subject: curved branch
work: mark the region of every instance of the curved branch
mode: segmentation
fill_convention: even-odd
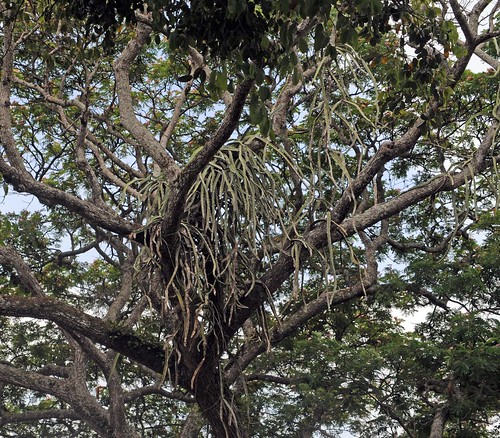
[[[497,69],[500,67],[500,62],[485,52],[479,47],[476,47],[475,51],[474,52],[480,59],[492,67],[492,68]]]
[[[23,193],[29,193],[38,198],[41,203],[50,207],[57,205],[62,206],[84,218],[91,224],[98,226],[123,236],[127,236],[131,234],[141,226],[138,224],[133,224],[120,217],[110,208],[104,208],[96,206],[93,202],[87,201],[38,181],[34,180],[30,174],[23,170],[20,170],[10,166],[0,157],[0,172],[7,183],[11,184],[16,191]]]
[[[61,379],[47,376],[34,372],[21,370],[13,366],[0,363],[0,381],[52,395],[69,404],[77,407],[80,417],[86,421],[94,430],[104,437],[109,436],[109,418],[107,413],[95,400],[90,397],[86,391],[79,391],[76,385],[77,381],[70,379]]]
[[[488,162],[487,157],[497,133],[500,122],[496,119],[490,127],[477,150],[472,164],[456,174],[442,174],[385,202],[377,204],[363,212],[342,221],[332,220],[332,229],[328,231],[326,221],[322,223],[305,235],[308,247],[317,248],[324,247],[327,243],[329,233],[331,242],[337,242],[344,239],[397,214],[407,208],[418,203],[434,194],[455,189],[473,179],[476,174],[482,171],[493,163]],[[257,308],[284,283],[294,270],[294,259],[287,253],[283,253],[273,267],[267,271],[253,288],[241,301],[242,308],[239,314],[225,330],[228,336],[232,336],[252,313]],[[419,136],[419,126],[414,126],[406,137],[411,139]],[[394,143],[389,143],[384,147],[389,150],[388,154],[393,154],[390,150]],[[331,216],[333,217],[339,216],[338,205]],[[309,256],[305,248],[302,254],[303,259]],[[408,147],[405,141],[400,147]]]
[[[12,267],[16,270],[23,288],[34,296],[44,296],[45,294],[40,284],[33,274],[31,270],[16,250],[13,247],[7,246],[5,247],[0,247],[0,263],[8,265]]]
[[[69,332],[79,334],[116,351],[141,364],[159,373],[163,373],[165,364],[165,352],[161,345],[147,341],[135,335],[129,330],[124,330],[110,323],[105,323],[100,319],[82,312],[67,304],[48,297],[41,297],[29,298],[14,296],[8,296],[0,295],[0,315],[20,317],[28,317],[52,321]]]
[[[353,286],[335,291],[329,291],[322,293],[319,297],[303,306],[303,307],[280,324],[276,326],[270,331],[268,339],[264,342],[258,342],[245,349],[237,359],[227,366],[225,376],[228,382],[234,382],[240,374],[257,356],[265,351],[269,344],[274,345],[287,337],[291,334],[304,323],[313,317],[326,310],[329,306],[333,306],[350,301],[363,296],[375,293],[377,288],[371,284],[376,280],[370,278]]]
[[[11,365],[4,363],[0,363],[0,381],[10,384],[32,389],[44,393],[53,395],[59,398],[63,398],[63,396],[68,390],[67,384],[65,379],[47,376],[42,374],[30,371],[25,371]]]
[[[179,169],[176,163],[164,150],[148,129],[141,124],[135,115],[129,76],[129,71],[132,64],[146,43],[152,31],[151,27],[143,22],[138,22],[136,29],[136,36],[128,44],[114,64],[115,77],[116,81],[116,89],[119,100],[119,108],[121,121],[126,128],[130,132],[143,148],[158,164],[166,173],[167,177],[172,180],[178,175]]]

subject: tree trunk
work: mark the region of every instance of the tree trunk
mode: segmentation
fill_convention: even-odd
[[[444,406],[437,409],[435,413],[430,433],[429,438],[443,438],[445,424],[447,420],[448,416],[448,407]]]
[[[189,414],[183,426],[178,438],[198,438],[200,431],[204,424],[204,420],[203,417],[197,408],[194,408]]]
[[[225,383],[220,380],[218,370],[210,373],[200,373],[200,376],[196,379],[195,388],[195,395],[197,403],[211,427],[214,436],[218,438],[248,438],[248,433],[240,412],[234,401],[234,397]]]

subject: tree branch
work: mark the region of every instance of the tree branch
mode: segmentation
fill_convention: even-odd
[[[169,180],[174,180],[177,176],[179,172],[179,168],[173,159],[164,150],[148,129],[141,124],[135,115],[129,76],[129,71],[132,64],[146,43],[152,31],[151,27],[143,22],[139,22],[136,27],[136,36],[128,44],[114,64],[115,77],[116,81],[116,90],[118,95],[120,116],[122,123],[144,149],[155,161],[166,174]]]
[[[47,410],[42,410],[30,411],[19,413],[0,412],[0,427],[1,427],[7,424],[30,423],[38,422],[38,421],[46,419],[60,419],[81,420],[82,418],[74,409],[49,409]]]
[[[159,373],[164,372],[165,360],[165,354],[163,348],[158,344],[147,341],[135,335],[130,331],[124,330],[112,324],[104,322],[98,318],[86,314],[65,303],[60,302],[48,297],[27,298],[23,297],[0,295],[0,315],[19,317],[28,317],[52,321],[71,333],[80,334],[94,341],[123,354],[133,360],[138,362]]]
[[[253,80],[249,79],[245,79],[237,86],[231,103],[227,109],[221,124],[213,136],[191,160],[182,171],[179,179],[182,185],[186,185],[188,190],[192,184],[200,172],[201,172],[230,137],[238,125],[240,117],[248,95],[253,84]]]
[[[453,11],[455,17],[461,29],[464,34],[467,43],[472,46],[474,43],[476,35],[473,31],[469,25],[469,22],[466,15],[464,13],[462,7],[458,1],[459,0],[450,0],[450,4]]]
[[[25,290],[34,296],[44,296],[45,294],[40,284],[33,274],[30,268],[14,248],[9,246],[4,247],[0,247],[0,263],[8,265],[12,267],[17,271],[21,284]]]
[[[148,395],[159,395],[165,397],[169,399],[183,401],[183,402],[191,404],[195,402],[194,398],[190,396],[177,392],[166,391],[165,389],[158,387],[157,382],[155,384],[134,389],[126,392],[124,396],[124,401],[128,403],[133,400]]]
[[[301,307],[298,311],[288,317],[282,322],[271,329],[268,338],[265,342],[257,342],[243,351],[240,356],[233,361],[226,367],[225,376],[228,382],[233,382],[239,375],[257,356],[265,351],[269,344],[274,345],[278,343],[293,333],[299,327],[304,323],[328,308],[341,304],[366,295],[375,293],[376,288],[371,285],[376,279],[367,278],[366,280],[358,283],[354,286],[333,291],[324,292],[317,298]]]
[[[179,176],[172,185],[164,215],[161,225],[161,233],[164,238],[164,242],[169,242],[179,226],[181,215],[186,198],[189,191],[199,174],[215,155],[229,138],[236,128],[238,124],[248,94],[253,84],[253,80],[244,79],[235,90],[231,104],[227,109],[221,124],[213,136],[182,170]],[[169,248],[162,251],[166,254],[171,253]]]
[[[332,229],[328,231],[326,221],[321,223],[304,236],[308,247],[317,248],[324,247],[328,241],[337,242],[355,234],[385,219],[392,217],[407,208],[418,203],[436,193],[452,190],[473,179],[475,175],[487,167],[487,154],[491,147],[499,127],[499,121],[495,120],[485,135],[477,151],[472,166],[465,166],[464,170],[455,174],[442,174],[431,179],[425,183],[411,189],[388,201],[377,204],[363,212],[342,221],[331,220]],[[261,277],[260,281],[253,288],[241,301],[242,307],[238,315],[226,329],[227,334],[231,336],[252,313],[259,306],[282,285],[294,270],[294,259],[287,253],[282,253],[276,263]],[[419,128],[414,126],[405,138],[413,140],[417,136]],[[308,251],[304,248],[303,253],[304,258],[308,257]],[[332,215],[336,217],[339,213],[337,207]],[[384,147],[390,149],[393,143],[389,143]],[[407,147],[406,139],[401,147]],[[362,183],[356,183],[358,187]]]
[[[430,303],[431,303],[447,311],[449,310],[449,308],[446,303],[438,298],[433,294],[427,290],[416,285],[410,285],[408,289],[408,290],[416,295],[422,296],[428,299]]]

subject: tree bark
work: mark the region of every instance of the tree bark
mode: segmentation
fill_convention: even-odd
[[[200,372],[195,384],[195,395],[197,403],[211,427],[214,436],[218,438],[247,438],[249,435],[241,414],[227,385],[221,378],[220,373],[216,370],[211,372]]]
[[[444,406],[437,409],[435,413],[430,433],[429,438],[443,438],[444,431],[446,422],[448,417],[448,407]]]
[[[193,408],[193,409],[189,414],[183,426],[178,438],[198,438],[200,431],[204,424],[204,420],[203,417],[197,408]]]

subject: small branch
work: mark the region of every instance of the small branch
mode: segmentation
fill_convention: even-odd
[[[119,314],[131,296],[133,290],[134,266],[135,258],[128,258],[125,262],[120,264],[121,274],[121,285],[119,294],[113,301],[109,308],[107,313],[103,320],[105,321],[116,322],[118,319]]]
[[[477,36],[476,39],[475,43],[478,45],[482,44],[490,40],[499,36],[500,36],[500,30],[495,30],[497,31],[492,31],[483,33]]]
[[[203,70],[205,73],[207,78],[209,78],[212,72],[209,66],[205,63],[202,55],[194,48],[190,46],[189,48],[189,52],[193,60],[197,65],[202,66]],[[232,103],[232,95],[228,91],[224,91],[222,95],[222,99],[225,105],[228,106]]]
[[[160,139],[160,145],[163,149],[167,149],[172,135],[180,119],[182,112],[182,107],[186,100],[189,92],[193,84],[194,79],[189,80],[181,91],[175,102],[174,110],[170,120]]]
[[[389,238],[388,241],[389,245],[398,251],[405,253],[409,252],[413,250],[419,250],[428,253],[434,254],[443,252],[448,246],[450,241],[454,234],[451,234],[445,238],[442,242],[437,245],[430,247],[422,243],[416,242],[399,242],[393,239]]]
[[[95,137],[92,132],[88,132],[89,146],[96,156],[101,154],[97,154],[99,149],[110,161],[122,169],[127,173],[133,178],[144,178],[146,173],[142,170],[137,170],[133,168],[126,163],[119,159],[110,149],[105,146],[105,144]],[[131,141],[122,135],[117,131],[110,126],[108,122],[104,122],[106,127],[107,131],[119,139],[126,143]],[[137,146],[135,143],[131,146]]]
[[[136,304],[132,311],[126,320],[122,322],[124,328],[131,329],[139,320],[142,314],[147,307],[148,303],[148,300],[146,296],[142,296]]]
[[[445,302],[437,298],[435,295],[423,288],[422,288],[410,286],[408,290],[414,294],[425,297],[429,300],[429,302],[447,311],[449,310],[449,308]]]
[[[288,78],[285,85],[275,103],[271,112],[273,115],[273,126],[275,133],[281,138],[286,153],[293,161],[292,143],[288,135],[287,124],[287,119],[292,101],[293,97],[300,91],[303,86],[305,79],[309,79],[314,75],[317,70],[317,65],[303,73],[303,79],[294,85],[291,77]],[[304,202],[303,194],[301,185],[302,179],[294,166],[290,166],[287,162],[294,188],[294,207],[295,211],[299,211]]]
[[[62,259],[69,257],[73,257],[78,255],[83,254],[91,250],[96,248],[103,239],[104,238],[97,238],[94,242],[90,243],[79,248],[74,250],[67,251],[61,252],[57,252],[54,257],[55,261],[57,264],[61,263]]]
[[[135,198],[139,200],[142,198],[141,194],[136,190],[132,186],[121,179],[114,173],[108,169],[103,158],[100,153],[99,149],[101,149],[100,147],[96,147],[94,144],[89,141],[85,141],[86,145],[91,149],[99,165],[100,172],[103,177]],[[135,171],[130,175],[134,176],[138,173]]]
[[[175,392],[167,391],[161,388],[160,389],[156,383],[153,385],[146,386],[129,391],[124,394],[124,400],[126,404],[138,398],[143,397],[147,395],[159,395],[170,399],[175,400],[181,401],[190,404],[195,403],[194,398],[188,395],[183,394],[179,392]]]
[[[71,409],[48,409],[50,410],[36,411],[31,411],[20,413],[14,413],[2,412],[0,415],[0,427],[1,427],[7,424],[32,423],[47,419],[60,419],[81,420],[81,416],[77,414],[75,410]]]
[[[285,385],[294,385],[300,383],[308,382],[309,380],[307,376],[302,377],[290,378],[265,374],[251,374],[244,377],[247,382],[256,381],[262,381],[280,384]]]
[[[468,14],[470,26],[475,33],[477,33],[479,26],[479,18],[482,13],[486,8],[492,1],[493,0],[481,0],[476,3],[469,14]]]
[[[191,46],[189,49],[191,56],[191,75],[193,78],[189,80],[181,91],[175,102],[173,114],[167,126],[160,139],[160,144],[162,148],[166,149],[173,133],[180,119],[182,111],[182,107],[186,100],[189,92],[194,82],[194,76],[196,71],[200,69],[205,70],[208,78],[210,74],[210,69],[205,64],[202,55]],[[231,102],[229,101],[223,100],[226,102]],[[225,94],[228,94],[226,90]],[[230,103],[226,103],[227,106]]]
[[[407,434],[408,438],[415,438],[415,434],[410,430],[408,426],[403,420],[395,411],[391,406],[387,404],[375,397],[376,402],[378,403],[382,411],[388,414],[390,418],[391,418],[396,421]]]
[[[76,165],[85,173],[86,179],[89,182],[91,191],[91,198],[93,202],[100,207],[106,206],[105,205],[102,194],[102,185],[98,182],[96,174],[94,170],[90,165],[85,155],[85,147],[87,132],[88,113],[86,109],[81,116],[80,125],[75,146]]]
[[[4,247],[0,247],[0,263],[13,267],[16,271],[19,277],[20,282],[24,289],[32,295],[40,297],[46,295],[40,284],[32,272],[30,268],[14,248],[9,246]]]
[[[485,52],[479,47],[475,47],[477,48],[473,52],[483,61],[489,65],[496,70],[500,67],[500,62]]]

